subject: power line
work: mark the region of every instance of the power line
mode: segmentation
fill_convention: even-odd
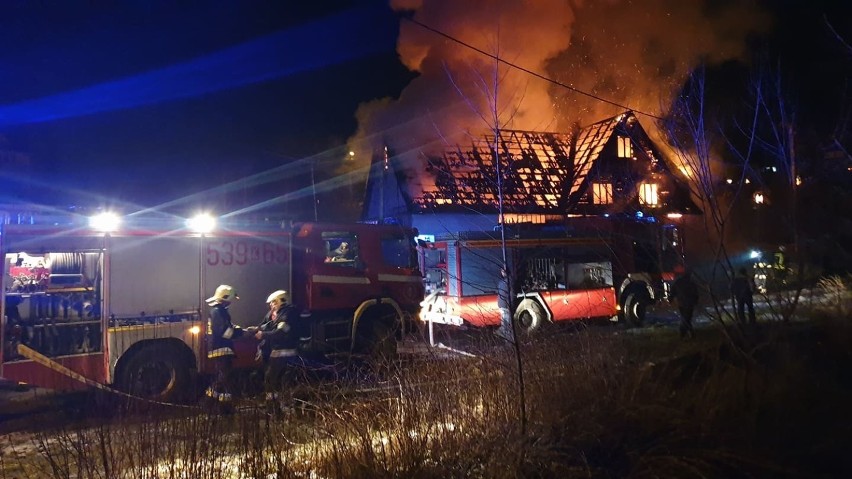
[[[665,119],[657,115],[632,108],[631,107],[576,88],[505,60],[443,32],[410,17],[403,16],[404,19],[434,33],[499,62],[545,81],[596,100],[622,109],[627,110],[659,120]]]

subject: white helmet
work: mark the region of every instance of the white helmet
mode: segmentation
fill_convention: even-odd
[[[212,306],[219,303],[227,301],[228,302],[240,299],[233,287],[229,285],[222,284],[216,288],[214,295],[206,300],[207,304]]]
[[[277,303],[283,304],[287,304],[289,301],[289,293],[284,290],[277,290],[269,295],[266,301],[267,304]]]

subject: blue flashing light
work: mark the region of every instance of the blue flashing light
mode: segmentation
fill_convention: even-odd
[[[757,250],[751,250],[749,254],[749,258],[752,259],[759,259],[761,256],[761,252]]]
[[[0,127],[50,121],[195,97],[313,71],[382,53],[394,44],[392,30],[371,27],[384,12],[377,7],[362,7],[350,9],[314,22],[275,33],[181,63],[127,77],[48,96],[0,106]],[[357,37],[357,42],[345,41]]]
[[[636,215],[637,218],[642,218],[644,217],[644,213],[641,211],[637,211],[635,215]]]

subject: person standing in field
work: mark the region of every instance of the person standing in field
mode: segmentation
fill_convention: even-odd
[[[266,302],[270,308],[263,321],[257,329],[255,336],[260,342],[258,346],[259,354],[265,366],[264,377],[264,390],[267,401],[277,401],[283,388],[291,385],[295,372],[302,364],[298,354],[299,339],[296,329],[299,314],[294,306],[290,305],[289,292],[282,290],[277,290],[269,295]]]
[[[694,312],[700,297],[698,286],[693,276],[691,269],[687,269],[683,274],[674,281],[671,292],[672,296],[676,301],[681,320],[679,330],[681,339],[690,339],[694,337],[693,318]]]
[[[741,324],[745,324],[746,319],[745,314],[746,306],[748,309],[748,316],[749,324],[756,325],[756,318],[753,301],[753,291],[752,282],[749,278],[745,267],[741,267],[738,271],[731,283],[731,292],[736,304],[736,317]]]
[[[235,355],[233,347],[233,340],[243,335],[243,329],[233,324],[228,309],[232,302],[238,300],[239,296],[231,285],[221,284],[215,291],[214,295],[206,300],[211,309],[209,314],[208,347],[208,358],[214,363],[215,377],[212,385],[206,391],[207,396],[221,403],[230,403],[233,399],[234,392],[230,382],[233,359]]]

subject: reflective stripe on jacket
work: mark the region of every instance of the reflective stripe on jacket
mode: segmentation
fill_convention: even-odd
[[[233,340],[242,336],[244,330],[232,324],[231,317],[226,305],[221,303],[211,307],[209,318],[208,343],[208,357],[218,357],[213,355],[213,353],[220,350],[227,349],[230,353],[219,353],[218,356],[234,354],[233,347]]]
[[[225,356],[231,356],[236,354],[233,349],[229,347],[222,347],[208,352],[208,358],[213,358]]]
[[[298,356],[298,351],[295,349],[275,349],[271,351],[269,357],[272,358],[290,357],[294,356]]]

